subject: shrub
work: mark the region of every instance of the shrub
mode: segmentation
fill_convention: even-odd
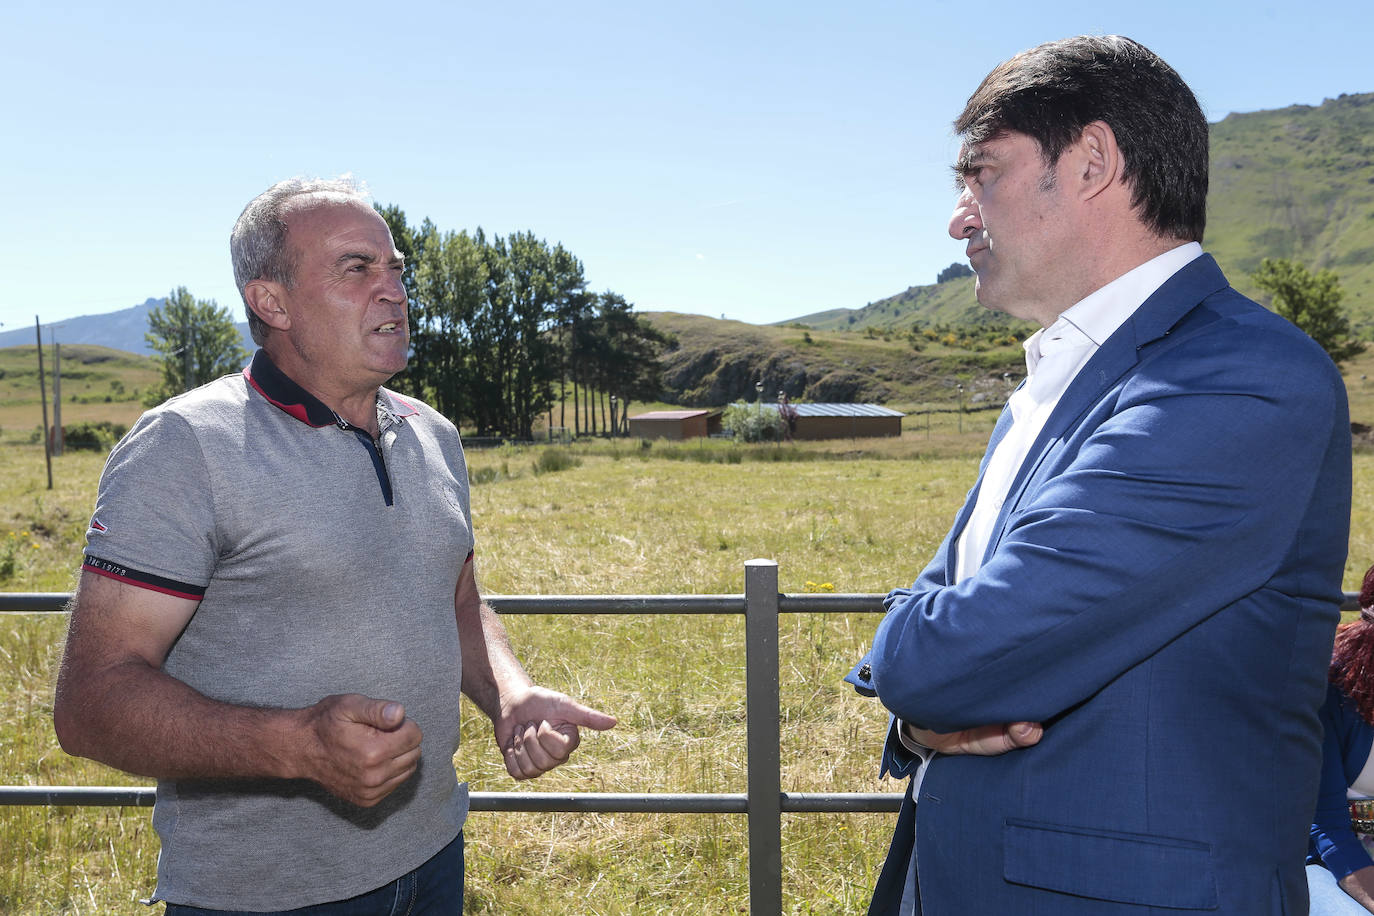
[[[533,465],[533,471],[537,475],[565,470],[582,465],[581,459],[573,455],[569,451],[559,448],[548,448],[542,450]]]
[[[746,442],[779,441],[784,437],[785,426],[779,411],[775,409],[760,409],[757,405],[735,404],[726,409],[722,418],[722,426],[729,430],[735,439]]]
[[[128,430],[124,425],[105,421],[87,421],[63,427],[63,437],[66,449],[101,451],[108,451]]]
[[[474,470],[469,465],[468,474],[470,485],[479,485],[494,482],[499,479],[500,475],[499,471],[493,467],[484,467]]]

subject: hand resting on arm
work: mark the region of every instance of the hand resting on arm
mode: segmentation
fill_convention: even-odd
[[[332,794],[360,806],[375,805],[414,774],[420,755],[421,731],[397,702],[351,694],[329,696],[303,709],[269,709],[240,706],[212,700],[161,670],[169,651],[199,603],[128,584],[85,570],[71,605],[71,622],[56,689],[54,723],[62,748],[72,755],[89,757],[131,773],[163,779],[259,778],[313,780]]]

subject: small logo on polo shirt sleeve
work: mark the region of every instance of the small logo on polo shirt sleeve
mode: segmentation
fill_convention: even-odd
[[[98,517],[93,517],[89,526],[89,531],[99,533],[106,533],[107,529],[105,525],[101,523]]]

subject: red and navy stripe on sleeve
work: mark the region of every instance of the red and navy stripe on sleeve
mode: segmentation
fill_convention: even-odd
[[[133,585],[177,597],[200,602],[206,591],[206,587],[182,582],[134,569],[88,554],[84,558],[83,566],[93,573]]]

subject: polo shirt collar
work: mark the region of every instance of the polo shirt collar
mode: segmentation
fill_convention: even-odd
[[[340,421],[334,411],[294,381],[274,364],[264,349],[257,349],[249,366],[242,371],[250,386],[276,407],[299,421],[316,428],[336,425]],[[417,413],[417,408],[406,400],[381,387],[377,396],[378,417],[385,426]]]

